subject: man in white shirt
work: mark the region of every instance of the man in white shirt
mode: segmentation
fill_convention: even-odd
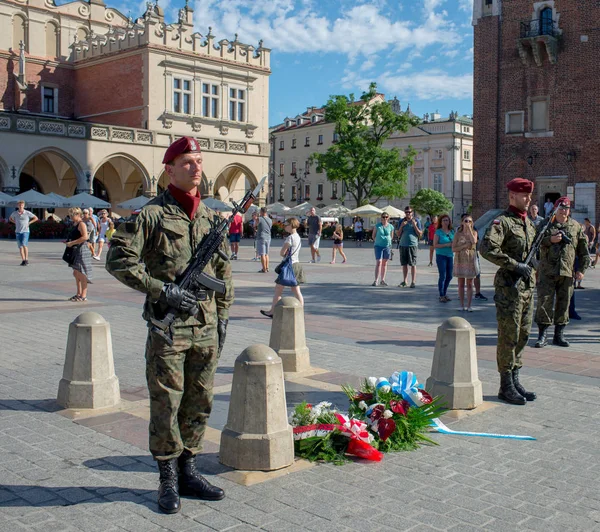
[[[547,218],[551,213],[554,207],[554,204],[549,197],[546,198],[546,204],[545,202],[544,207],[545,217]]]
[[[38,218],[31,212],[24,209],[26,203],[22,200],[17,202],[17,210],[12,213],[11,214],[8,221],[16,225],[15,230],[16,238],[22,260],[21,266],[26,266],[29,264],[28,257],[28,244],[30,232],[29,228],[30,224],[37,222]]]

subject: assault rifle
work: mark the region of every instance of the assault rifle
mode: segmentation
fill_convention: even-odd
[[[204,237],[197,247],[188,266],[177,278],[175,282],[180,288],[196,294],[207,289],[223,295],[227,290],[224,282],[209,275],[204,271],[216,252],[223,260],[229,260],[228,256],[219,248],[225,237],[225,234],[236,213],[245,213],[250,207],[260,192],[267,178],[265,175],[254,190],[248,191],[239,204],[233,202],[234,208],[230,217],[213,223],[211,230]],[[178,313],[178,309],[168,308],[163,319],[152,318],[152,331],[162,337],[168,345],[173,346],[173,336],[172,325]]]
[[[536,267],[537,265],[537,258],[541,245],[542,241],[550,230],[550,226],[555,217],[556,213],[560,207],[560,206],[555,207],[548,217],[540,224],[540,228],[538,229],[536,237],[524,262],[527,266]],[[513,287],[518,288],[523,279],[520,274],[513,284]]]

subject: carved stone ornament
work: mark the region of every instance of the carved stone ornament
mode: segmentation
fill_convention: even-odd
[[[89,15],[89,9],[87,5],[82,4],[81,6],[80,4],[78,11],[81,16],[86,17]]]
[[[163,124],[163,128],[167,129],[171,129],[173,124],[173,122],[172,120],[165,117],[164,116],[162,120]]]
[[[246,137],[249,138],[253,138],[254,136],[254,130],[252,129],[246,129]]]
[[[226,135],[227,135],[229,131],[229,127],[226,125],[222,124],[220,127],[220,134],[225,136]]]
[[[198,120],[192,119],[191,124],[192,130],[195,132],[200,132],[201,130],[202,125],[200,121]]]
[[[112,22],[113,21],[115,17],[114,12],[111,12],[113,11],[107,9],[106,11],[105,9],[105,18],[108,22]]]

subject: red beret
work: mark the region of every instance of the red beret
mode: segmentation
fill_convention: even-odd
[[[570,208],[571,204],[570,200],[567,196],[563,196],[556,200],[554,206],[555,210],[559,205]]]
[[[521,193],[532,193],[534,188],[534,183],[526,179],[520,178],[515,178],[507,183],[507,187],[509,191]]]
[[[169,147],[165,153],[162,163],[167,164],[174,160],[178,155],[188,153],[201,153],[200,147],[196,139],[189,137],[184,136],[173,142]]]

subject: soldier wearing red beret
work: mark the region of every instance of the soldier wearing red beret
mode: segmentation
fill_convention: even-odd
[[[122,223],[112,238],[106,265],[107,271],[128,286],[146,294],[143,317],[148,321],[149,329],[146,351],[146,375],[150,399],[149,448],[159,467],[160,479],[158,502],[161,511],[171,514],[180,511],[180,493],[206,500],[218,500],[224,497],[223,490],[211,484],[196,471],[196,455],[201,452],[206,425],[212,408],[214,375],[225,339],[229,308],[234,296],[230,262],[221,257],[229,256],[229,247],[225,241],[204,272],[223,281],[226,287],[225,295],[202,290],[193,293],[178,287],[175,279],[186,268],[203,238],[210,230],[215,214],[201,202],[199,188],[202,178],[202,154],[197,139],[183,137],[170,144],[162,160],[170,182],[165,192],[146,204],[134,222]],[[169,344],[151,328],[153,319],[162,319],[169,308],[179,310],[172,327],[173,346]]]
[[[539,329],[538,337],[535,347],[542,348],[547,345],[547,329],[554,324],[553,344],[563,347],[569,347],[569,343],[564,336],[564,330],[569,321],[569,303],[573,294],[573,279],[582,280],[585,272],[590,264],[590,258],[587,246],[587,242],[582,225],[569,217],[571,204],[570,199],[565,196],[555,201],[554,208],[557,214],[549,221],[550,227],[546,237],[542,240],[540,250],[540,259],[538,268],[539,278],[537,288],[537,309],[535,319]],[[577,258],[578,270],[574,271]]]
[[[497,354],[497,364],[500,375],[500,387],[498,398],[512,404],[523,405],[536,399],[536,394],[525,389],[519,381],[519,371],[523,364],[522,353],[527,344],[532,323],[535,281],[532,267],[524,263],[533,243],[536,233],[535,227],[527,215],[527,210],[531,202],[534,183],[526,179],[516,178],[507,183],[510,205],[488,228],[481,244],[481,256],[500,267],[494,279],[498,329]],[[515,287],[515,282],[522,277],[522,281]]]

